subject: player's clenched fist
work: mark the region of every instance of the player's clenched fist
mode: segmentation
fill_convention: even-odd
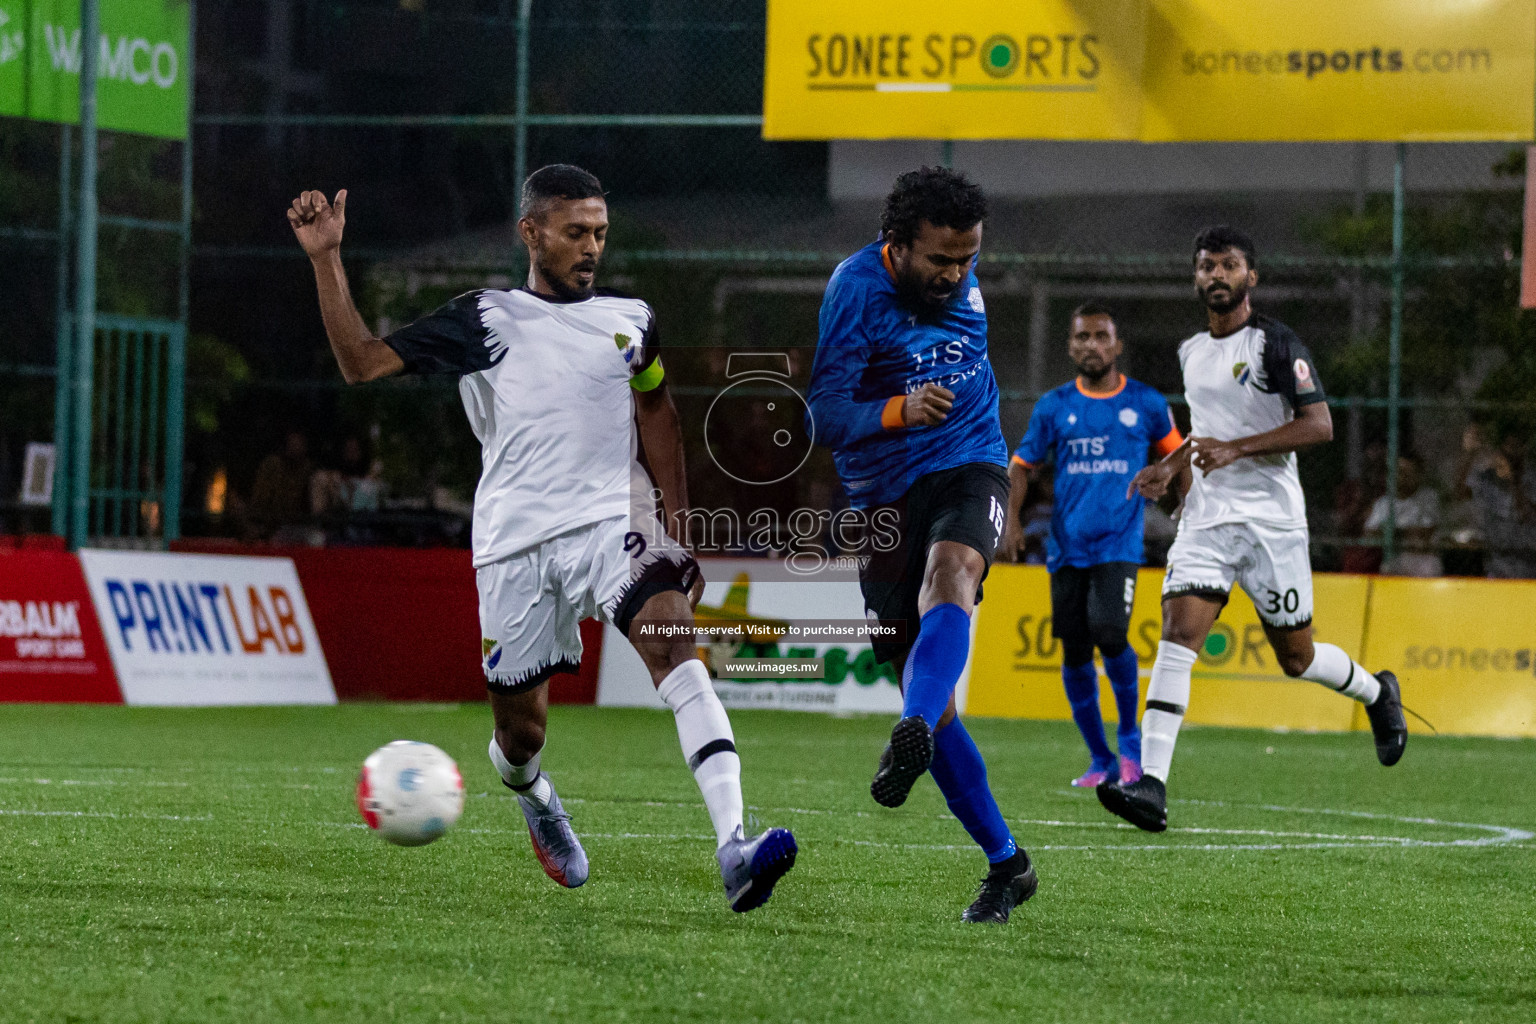
[[[287,217],[302,248],[312,258],[338,249],[341,243],[345,221],[346,189],[337,192],[333,205],[321,191],[306,191],[296,198],[287,212]]]
[[[955,397],[953,392],[937,384],[927,383],[907,395],[902,408],[903,422],[908,427],[937,425],[945,420],[952,406]]]

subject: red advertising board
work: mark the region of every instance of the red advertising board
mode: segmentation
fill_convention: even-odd
[[[214,540],[182,540],[173,549],[209,553],[280,555],[293,559],[315,623],[338,699],[477,701],[485,699],[475,578],[470,552],[462,549],[318,548],[241,546]],[[584,650],[579,674],[556,674],[550,681],[551,703],[594,704],[603,637],[602,624],[589,619],[580,624]]]
[[[79,561],[70,553],[0,549],[0,701],[122,703],[122,698]]]

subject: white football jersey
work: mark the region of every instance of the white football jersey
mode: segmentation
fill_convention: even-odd
[[[1237,332],[1217,339],[1206,330],[1181,343],[1179,354],[1191,420],[1191,435],[1231,440],[1271,431],[1293,420],[1299,408],[1326,399],[1310,353],[1284,324],[1257,313]],[[1185,502],[1181,524],[1193,528],[1236,522],[1260,523],[1277,528],[1304,528],[1307,524],[1305,502],[1298,475],[1296,453],[1242,458],[1209,474],[1194,468],[1192,485]]]
[[[404,360],[406,373],[456,373],[468,419],[482,446],[482,471],[475,495],[472,534],[474,566],[487,566],[579,526],[631,513],[632,490],[649,492],[650,482],[635,458],[638,450],[631,390],[650,390],[662,381],[654,314],[645,301],[604,291],[584,300],[564,301],[517,289],[470,291],[384,339]]]

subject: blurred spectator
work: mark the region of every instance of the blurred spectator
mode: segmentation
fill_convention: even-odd
[[[1489,467],[1493,450],[1485,442],[1483,429],[1478,423],[1468,423],[1462,431],[1460,456],[1451,477],[1452,488],[1442,515],[1440,531],[1441,550],[1446,574],[1458,576],[1484,576],[1484,544],[1481,508],[1472,496],[1466,480]]]
[[[1528,440],[1518,432],[1506,431],[1495,450],[1481,443],[1479,434],[1464,438],[1464,448],[1456,482],[1457,496],[1468,495],[1475,506],[1486,550],[1485,565],[1486,575],[1495,578],[1536,578],[1536,474],[1526,473]]]
[[[1398,460],[1397,500],[1393,509],[1398,550],[1394,556],[1383,563],[1381,571],[1390,575],[1424,577],[1438,577],[1444,573],[1440,554],[1432,546],[1435,532],[1440,524],[1441,512],[1439,495],[1422,479],[1422,468],[1418,458],[1403,454]],[[1389,514],[1389,501],[1384,494],[1373,503],[1364,530],[1373,537],[1381,537]]]
[[[363,442],[355,436],[348,436],[342,445],[335,468],[317,471],[312,477],[310,489],[311,510],[318,517],[345,515],[350,512],[378,512],[383,489],[381,463],[368,458]]]
[[[251,527],[257,537],[281,543],[310,543],[307,525],[310,513],[310,490],[314,467],[309,457],[307,438],[300,431],[290,431],[285,440],[284,451],[267,456],[259,465],[254,481],[249,509]]]
[[[1362,452],[1362,481],[1367,498],[1372,501],[1386,492],[1387,447],[1383,440],[1372,440],[1365,445]]]
[[[1365,478],[1347,478],[1336,487],[1334,494],[1333,523],[1334,535],[1342,539],[1356,539],[1364,536],[1372,504]],[[1381,549],[1375,545],[1344,545],[1340,550],[1340,571],[1348,573],[1376,573],[1381,567]]]
[[[1344,479],[1334,490],[1333,526],[1336,533],[1344,537],[1358,537],[1363,535],[1373,505],[1365,480],[1357,477]]]

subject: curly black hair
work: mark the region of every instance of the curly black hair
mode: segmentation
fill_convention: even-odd
[[[925,166],[900,175],[887,199],[881,221],[882,236],[888,241],[907,246],[915,238],[921,222],[962,231],[968,230],[983,220],[987,213],[987,201],[982,189],[962,173],[949,168]]]
[[[1195,237],[1192,257],[1197,260],[1201,250],[1215,254],[1231,249],[1242,252],[1250,269],[1256,268],[1256,254],[1254,244],[1250,236],[1238,229],[1227,225],[1208,226]]]
[[[1106,316],[1114,323],[1115,319],[1113,312],[1107,305],[1098,299],[1090,299],[1073,310],[1072,315],[1073,319],[1081,317]]]
[[[568,164],[551,164],[538,169],[528,176],[522,186],[520,205],[523,215],[536,218],[541,215],[546,204],[558,200],[568,201],[604,197],[603,189],[597,177],[582,168]]]

